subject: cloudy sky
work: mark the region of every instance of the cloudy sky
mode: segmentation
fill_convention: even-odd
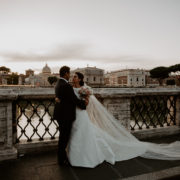
[[[167,66],[180,63],[180,0],[0,0],[0,66],[5,66],[10,67],[12,71],[23,73],[26,69],[31,68],[39,72],[47,62],[54,72],[57,72],[60,66],[67,65],[73,69],[77,67],[92,66],[105,69],[108,71],[126,68],[144,68],[149,69],[158,66]]]

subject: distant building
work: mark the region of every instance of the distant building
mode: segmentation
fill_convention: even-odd
[[[116,71],[109,73],[105,74],[105,79],[106,85],[123,86],[131,86],[136,87],[141,86],[145,86],[145,72],[143,70],[135,69],[127,69],[123,70]]]
[[[149,70],[145,70],[146,77],[145,75],[146,81],[146,86],[151,87],[159,86],[159,82],[156,78],[152,78],[151,79]]]
[[[46,64],[43,68],[41,73],[36,75],[35,76],[34,71],[30,69],[26,71],[26,75],[30,75],[25,79],[25,84],[37,86],[50,86],[50,85],[48,81],[48,77],[53,76],[51,73],[51,71],[50,67]]]
[[[28,85],[39,86],[43,86],[44,85],[42,79],[39,75],[30,75],[29,77],[25,79],[25,84]]]
[[[33,76],[34,75],[34,71],[32,69],[28,69],[27,71],[26,69],[26,77],[29,77],[31,74]]]
[[[105,74],[105,85],[111,86],[134,87],[141,87],[150,86],[154,86],[159,84],[157,80],[150,78],[150,76],[149,71],[140,69],[125,69],[123,70],[115,71]]]
[[[10,76],[7,71],[0,71],[0,84],[3,85],[7,85],[7,80],[9,77]]]
[[[40,78],[41,79],[40,84],[42,86],[49,86],[50,85],[48,81],[48,77],[53,76],[51,75],[51,71],[50,67],[46,64],[43,68],[41,73],[38,75]]]
[[[20,74],[18,80],[18,84],[20,85],[24,85],[25,83],[25,79],[27,76],[23,74]]]
[[[84,68],[78,68],[72,71],[71,70],[71,75],[70,82],[72,82],[72,78],[74,73],[77,72],[81,72],[84,76],[84,81],[87,85],[94,86],[99,86],[104,85],[104,71],[105,70],[94,67],[86,67]]]

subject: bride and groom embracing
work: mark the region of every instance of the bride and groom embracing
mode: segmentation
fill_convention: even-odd
[[[58,161],[59,165],[69,164],[73,166],[93,168],[105,161],[114,165],[116,161],[121,161],[130,159],[139,156],[152,159],[171,160],[180,160],[180,143],[179,141],[169,144],[159,144],[144,142],[140,141],[135,137],[117,120],[116,120],[96,98],[92,93],[92,90],[84,84],[83,79],[84,77],[82,73],[76,72],[73,77],[73,86],[70,85],[68,81],[70,77],[70,68],[66,66],[60,67],[60,78],[56,84],[55,91],[56,98],[55,99],[54,119],[56,119],[59,125],[60,132],[58,146]]]

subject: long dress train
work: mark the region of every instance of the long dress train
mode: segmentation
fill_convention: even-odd
[[[113,164],[117,161],[127,160],[135,157],[140,156],[146,158],[154,159],[171,160],[180,160],[180,143],[179,141],[169,144],[158,144],[145,142],[141,142],[128,131],[120,122],[116,120],[96,98],[94,95],[91,95],[89,101],[87,108],[87,110],[82,110],[77,107],[76,110],[76,119],[73,124],[68,149],[68,157],[70,162],[72,166],[87,167],[92,168],[105,161]],[[75,94],[80,98],[78,92],[80,88],[74,88]]]

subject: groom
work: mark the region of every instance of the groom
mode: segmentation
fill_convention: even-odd
[[[88,104],[88,100],[85,101],[83,100],[78,99],[74,93],[73,87],[70,85],[68,81],[70,77],[70,68],[66,66],[62,66],[64,67],[61,67],[59,72],[60,74],[60,78],[57,83],[55,89],[55,96],[56,94],[55,102],[56,100],[54,111],[54,119],[56,119],[59,125],[60,132],[58,146],[58,163],[61,165],[68,162],[67,156],[66,153],[66,149],[70,136],[72,124],[73,122],[76,118],[76,106],[77,106],[82,109],[86,109],[86,105]]]

